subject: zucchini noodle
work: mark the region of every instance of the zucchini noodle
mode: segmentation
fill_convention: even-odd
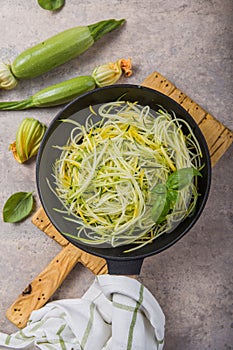
[[[65,146],[53,146],[61,150],[60,158],[56,160],[53,168],[54,186],[48,184],[63,205],[64,210],[55,209],[62,213],[66,219],[77,223],[77,232],[64,234],[85,244],[98,245],[106,247],[115,247],[131,243],[135,244],[135,249],[151,242],[162,233],[171,231],[194,209],[197,197],[197,181],[195,177],[190,185],[179,191],[174,208],[166,217],[165,221],[156,225],[151,216],[151,209],[153,202],[152,189],[159,183],[165,184],[168,176],[176,170],[187,167],[192,167],[197,169],[201,168],[201,152],[200,147],[188,123],[182,119],[177,118],[174,112],[170,114],[160,106],[158,112],[152,111],[149,107],[125,101],[117,101],[100,105],[96,112],[90,106],[90,114],[87,118],[85,126],[81,125],[76,121],[67,119],[62,121],[75,125]],[[97,114],[101,120],[94,123]],[[187,130],[186,135],[182,131],[183,127]]]

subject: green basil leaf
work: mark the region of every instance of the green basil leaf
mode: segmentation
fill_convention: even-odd
[[[65,0],[38,0],[38,2],[39,6],[43,8],[44,9],[48,10],[53,11],[60,9],[65,4]]]
[[[200,172],[194,168],[188,167],[186,168],[179,169],[173,172],[168,178],[166,184],[168,190],[181,190],[187,186],[190,185],[192,180],[194,176],[202,176]]]
[[[176,190],[169,189],[167,193],[168,201],[169,199],[171,207],[174,207],[178,197],[178,191]]]
[[[155,185],[151,191],[152,192],[152,196],[155,195],[161,195],[165,194],[166,196],[167,190],[166,185],[161,183],[159,184],[156,185],[156,187]]]
[[[167,193],[166,185],[162,184],[158,184],[152,189],[152,193],[153,205],[151,209],[151,215],[154,222],[158,224],[165,220],[167,214],[168,214],[170,207],[170,203],[168,198]]]
[[[4,222],[8,222],[13,223],[18,222],[27,217],[30,213],[33,207],[33,197],[32,192],[16,192],[8,198],[3,208],[3,218]]]
[[[161,224],[166,218],[170,210],[171,205],[168,197],[166,197],[165,203],[163,205],[163,209],[161,213],[156,222],[157,224]]]

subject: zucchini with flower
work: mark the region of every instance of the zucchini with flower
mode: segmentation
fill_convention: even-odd
[[[98,40],[106,34],[121,26],[126,21],[123,19],[119,20],[109,19],[85,26],[79,26],[68,29],[51,37],[44,41],[26,50],[16,57],[12,64],[0,63],[0,88],[5,89],[13,89],[17,84],[18,80],[33,78],[43,74],[61,65],[78,56],[87,50]]]
[[[20,124],[17,130],[16,137],[16,141],[10,145],[10,149],[11,149],[15,159],[20,163],[24,163],[29,159],[37,154],[41,142],[47,127],[39,121],[33,118],[24,118]]]
[[[131,59],[118,59],[115,63],[111,62],[97,67],[93,70],[92,75],[84,76],[79,76],[57,84],[48,87],[39,91],[25,100],[18,101],[0,102],[0,110],[22,110],[32,108],[51,107],[61,105],[69,102],[78,96],[95,88],[110,85],[115,83],[119,80],[123,73],[127,77],[131,76],[132,72],[132,68]]]

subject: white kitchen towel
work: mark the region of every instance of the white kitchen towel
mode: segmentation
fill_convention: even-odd
[[[161,308],[156,300],[147,288],[143,286],[140,282],[130,277],[113,275],[101,275],[95,277],[95,280],[83,297],[79,299],[67,299],[50,302],[40,309],[33,311],[26,327],[11,335],[0,332],[0,345],[7,348],[16,349],[26,349],[33,346],[37,349],[46,350],[162,350],[164,342],[165,322],[165,318]]]

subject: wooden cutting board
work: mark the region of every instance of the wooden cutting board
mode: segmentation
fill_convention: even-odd
[[[107,273],[107,265],[104,259],[94,256],[84,252],[67,241],[54,227],[50,222],[43,209],[41,207],[32,219],[32,223],[62,246],[61,250],[58,254],[49,264],[25,289],[7,311],[6,315],[9,320],[19,328],[25,327],[32,311],[38,309],[44,305],[58,288],[75,265],[79,262],[88,268],[95,274],[102,274]],[[199,126],[207,142],[210,153],[212,166],[214,166],[230,146],[232,142],[233,133],[179,89],[158,72],[154,72],[143,81],[142,85],[155,89],[167,95],[183,106],[195,120]]]

